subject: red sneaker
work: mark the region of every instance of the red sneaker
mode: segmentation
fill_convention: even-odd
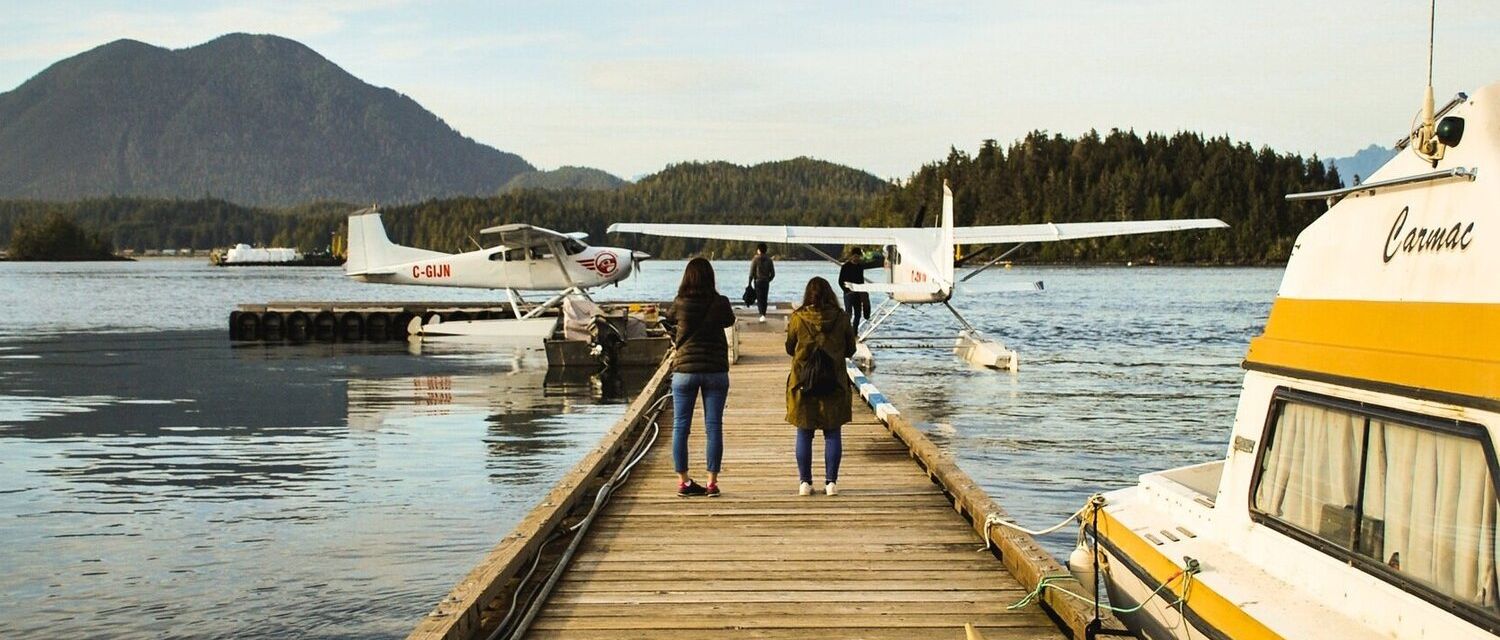
[[[678,488],[677,495],[681,497],[701,496],[706,494],[707,490],[701,485],[698,485],[694,480],[689,479],[686,483],[680,483]]]

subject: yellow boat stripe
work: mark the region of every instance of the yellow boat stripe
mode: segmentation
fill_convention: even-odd
[[[1191,584],[1186,604],[1202,620],[1235,640],[1278,640],[1283,638],[1271,630],[1202,582],[1196,581]],[[1150,575],[1152,580],[1161,585],[1181,569],[1152,545],[1115,519],[1104,509],[1098,513],[1098,534]],[[1163,589],[1157,597],[1171,603],[1180,597],[1181,579]]]
[[[1500,398],[1500,304],[1327,300],[1276,298],[1263,335],[1252,340],[1246,362],[1491,400]]]

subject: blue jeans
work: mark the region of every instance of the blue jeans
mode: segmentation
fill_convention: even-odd
[[[729,376],[727,372],[709,373],[687,373],[673,372],[672,377],[673,417],[674,421],[672,450],[675,470],[681,474],[688,471],[687,441],[690,433],[695,403],[700,390],[704,400],[707,470],[711,473],[719,473],[722,457],[722,433],[723,415],[729,389]]]
[[[825,449],[825,482],[836,482],[838,477],[838,470],[841,459],[842,450],[841,429],[837,428],[823,429]],[[811,452],[815,429],[798,428],[795,451],[795,455],[801,482],[811,483],[812,479],[811,463],[812,457]]]

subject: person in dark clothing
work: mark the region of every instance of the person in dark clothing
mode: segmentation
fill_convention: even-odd
[[[724,329],[735,324],[735,316],[728,299],[716,291],[713,268],[706,258],[697,257],[687,263],[672,309],[675,327],[671,385],[674,423],[672,449],[680,496],[720,495],[717,483],[722,457],[722,433],[723,415],[729,389],[728,345]],[[695,403],[699,394],[703,396],[706,438],[707,486],[698,485],[688,474],[688,442]]]
[[[866,282],[864,273],[866,269],[878,267],[883,264],[883,258],[877,255],[876,259],[867,261],[862,251],[856,247],[851,247],[840,269],[839,283],[843,293],[844,308],[851,320],[851,325],[855,333],[858,333],[862,319],[868,319],[870,315],[870,297],[868,292],[855,291],[850,288],[850,284],[862,284]]]
[[[831,496],[836,495],[841,452],[841,427],[852,419],[852,391],[846,377],[836,382],[831,389],[820,393],[803,387],[804,365],[820,352],[833,364],[836,376],[842,377],[845,359],[853,355],[856,347],[855,336],[850,323],[838,306],[832,287],[825,279],[816,276],[807,284],[802,304],[789,318],[785,349],[793,359],[787,382],[787,422],[798,429],[794,451],[800,480],[799,495],[806,496],[812,493],[811,453],[814,431],[822,430],[825,449],[825,494]]]
[[[754,287],[756,303],[759,313],[759,322],[765,322],[765,316],[768,305],[769,284],[775,276],[775,268],[765,243],[758,243],[756,253],[750,264],[750,283]]]

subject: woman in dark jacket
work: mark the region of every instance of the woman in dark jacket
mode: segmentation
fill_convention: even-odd
[[[814,430],[823,430],[825,447],[825,494],[831,496],[837,493],[836,485],[841,454],[841,426],[851,420],[851,391],[845,375],[845,360],[855,352],[855,338],[849,317],[839,306],[831,285],[820,276],[808,281],[801,306],[789,317],[785,350],[793,357],[791,372],[787,382],[787,421],[797,428],[796,458],[800,480],[799,495],[810,495],[812,490],[811,453]],[[834,377],[831,388],[821,393],[806,389],[802,377],[807,364],[818,351],[827,357]]]
[[[674,417],[673,446],[674,465],[679,478],[678,496],[719,495],[717,483],[722,457],[722,418],[729,388],[727,341],[724,329],[735,324],[735,317],[728,299],[716,291],[714,272],[708,260],[698,256],[687,263],[673,306],[673,314],[676,324],[672,373],[672,389]],[[689,477],[687,444],[696,400],[701,391],[704,405],[708,486],[699,485]]]

